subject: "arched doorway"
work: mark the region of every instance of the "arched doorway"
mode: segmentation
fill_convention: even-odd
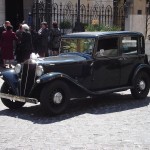
[[[24,20],[23,7],[23,0],[5,0],[5,16],[6,16],[5,20],[9,20],[13,26],[14,28],[14,32],[18,27],[19,23],[20,23]]]

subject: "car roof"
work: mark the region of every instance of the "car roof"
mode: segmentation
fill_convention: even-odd
[[[134,35],[139,36],[137,35],[143,36],[143,34],[139,32],[124,31],[107,31],[105,32],[79,32],[67,34],[62,36],[64,38],[76,38],[74,37],[81,38],[92,38],[104,36],[110,36],[113,35],[111,36],[116,35]]]

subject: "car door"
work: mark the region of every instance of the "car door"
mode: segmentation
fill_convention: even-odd
[[[119,38],[117,37],[108,37],[104,38],[100,38],[98,41],[98,45],[97,50],[95,54],[95,59],[93,62],[93,69],[92,82],[92,86],[91,86],[93,90],[98,90],[109,89],[114,88],[119,86],[120,80],[120,69],[119,52]]]
[[[123,36],[121,39],[120,43],[122,54],[122,59],[120,59],[121,69],[121,76],[120,85],[123,86],[129,85],[129,81],[132,79],[132,75],[137,66],[141,63],[142,63],[143,59],[141,56],[143,55],[139,55],[139,45],[140,47],[139,42],[140,44],[139,39],[139,37],[134,35],[129,35],[127,36]]]

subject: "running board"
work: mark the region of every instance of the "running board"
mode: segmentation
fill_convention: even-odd
[[[97,95],[109,93],[116,92],[124,91],[130,89],[134,88],[132,87],[134,86],[130,86],[126,87],[124,87],[112,89],[105,90],[99,91],[92,92]]]

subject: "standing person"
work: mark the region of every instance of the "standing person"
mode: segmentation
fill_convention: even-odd
[[[59,28],[58,29],[58,25],[56,21],[55,21],[52,23],[53,27],[51,30],[50,35],[51,43],[50,41],[51,45],[52,53],[54,55],[58,55],[59,54],[59,50],[61,37],[61,32]]]
[[[13,67],[11,65],[14,59],[13,48],[13,41],[16,40],[17,40],[17,37],[16,35],[13,31],[12,32],[13,28],[11,25],[6,27],[6,32],[5,30],[2,34],[1,40],[2,56],[3,62],[3,66],[6,67],[6,63],[8,59],[9,68]]]
[[[20,49],[19,47],[20,51],[20,62],[22,62],[30,58],[30,54],[32,53],[32,40],[29,26],[27,24],[23,24],[22,27],[22,34],[20,42]]]
[[[5,21],[5,23],[1,26],[0,27],[0,63],[2,64],[3,63],[1,51],[1,40],[3,31],[6,31],[6,27],[11,25],[10,21]]]
[[[1,27],[0,25],[0,44],[1,46],[1,42],[2,34],[5,30],[6,31],[7,26],[11,26],[11,25],[10,21],[5,21],[5,25],[4,23]]]
[[[10,21],[5,21],[5,25],[4,23],[1,27],[0,25],[0,39],[4,30],[5,31],[6,31],[6,27],[11,25]]]
[[[45,57],[45,54],[49,53],[48,52],[48,41],[49,31],[48,27],[47,22],[42,22],[41,25],[41,27],[38,32],[39,40],[39,45],[40,43],[39,48],[39,54],[41,57]]]
[[[33,51],[34,53],[38,53],[38,49],[39,47],[38,46],[39,42],[38,38],[38,34],[33,26],[31,26],[30,29],[31,34],[32,38],[32,43]]]
[[[23,30],[22,29],[22,24],[20,24],[18,30],[16,31],[16,35],[18,38],[16,45],[16,48],[15,53],[17,62],[21,62],[21,52],[20,47],[22,35]]]

